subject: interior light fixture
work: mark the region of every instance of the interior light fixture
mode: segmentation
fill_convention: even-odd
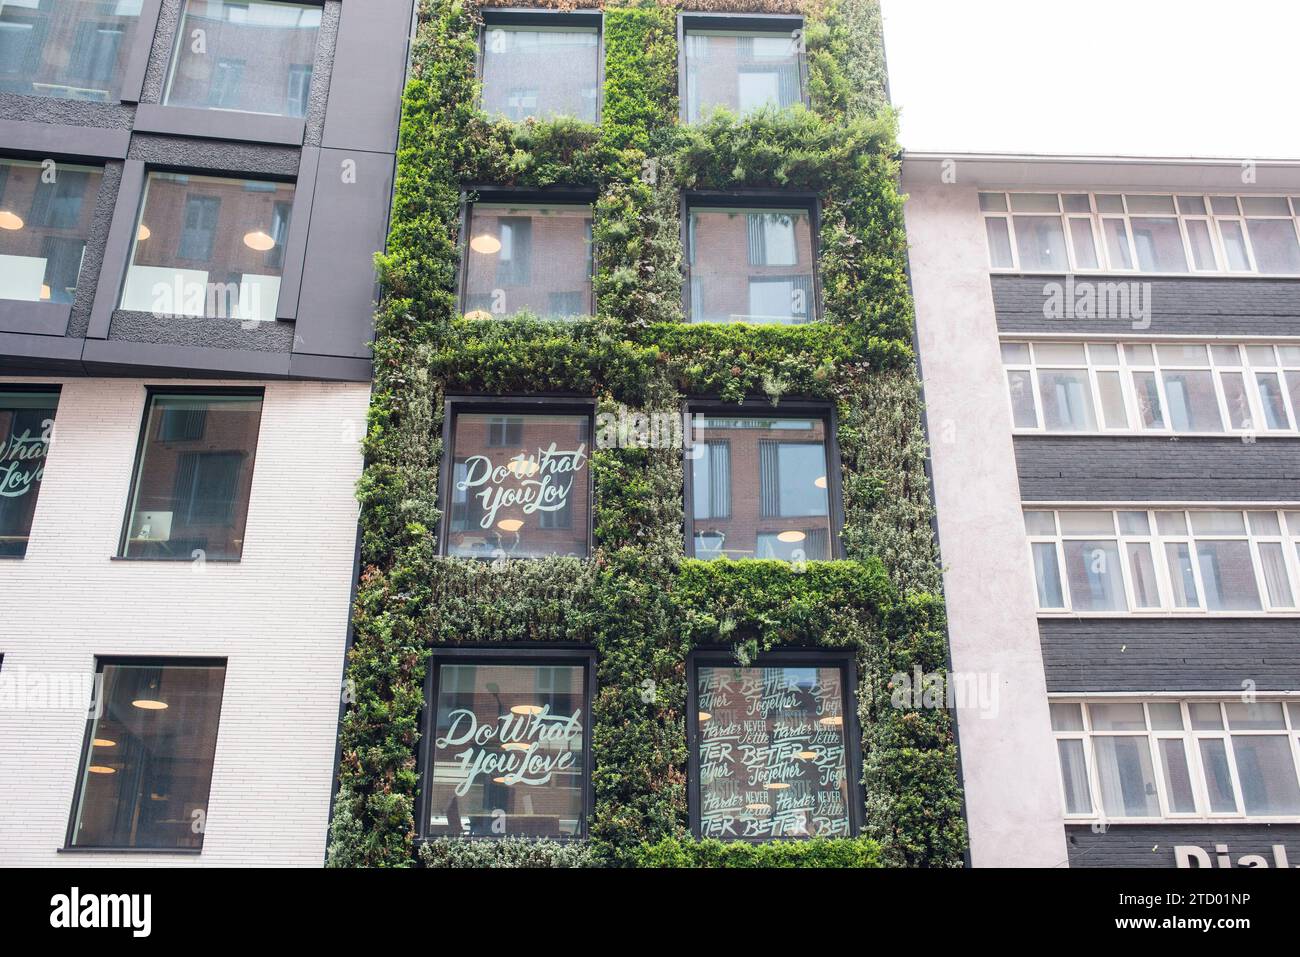
[[[89,773],[96,774],[112,774],[116,773],[116,769],[108,766],[98,765],[92,765],[87,768]]]
[[[532,460],[521,457],[517,457],[508,462],[507,469],[518,477],[525,477],[533,475],[538,471],[540,467],[538,463]]]
[[[797,530],[787,530],[779,533],[777,537],[780,542],[787,543],[796,543],[804,541],[806,537],[805,532]]]
[[[767,789],[772,790],[781,790],[790,788],[790,784],[785,782],[768,782],[763,786]]]
[[[478,309],[480,310],[472,310],[466,313],[464,318],[467,320],[476,321],[490,320],[493,316],[489,311]]]
[[[537,715],[543,712],[543,707],[536,705],[515,705],[510,708],[512,713],[520,715]]]
[[[133,700],[132,706],[144,710],[166,710],[169,706],[167,703],[159,700],[142,698]]]
[[[843,715],[831,715],[819,718],[819,723],[825,726],[833,726],[835,727],[842,726],[843,722]]]
[[[698,714],[698,719],[701,723],[709,721],[712,717],[712,714],[706,711],[701,710]]]
[[[500,784],[507,784],[506,777],[504,776],[493,777],[493,783]]]
[[[13,230],[19,230],[23,228],[24,222],[18,215],[12,212],[6,210],[0,212],[0,229]]]
[[[502,519],[497,524],[500,529],[506,532],[517,532],[523,526],[524,522],[518,519]]]
[[[501,746],[503,750],[510,751],[527,751],[530,747],[529,743],[517,741],[512,741],[510,742],[504,742]]]
[[[42,284],[40,291],[40,299],[48,301],[51,297],[51,287],[47,284]]]
[[[476,252],[487,255],[495,254],[501,250],[501,241],[496,237],[489,234],[482,234],[471,239],[470,244],[471,249]]]
[[[262,230],[258,229],[247,233],[243,236],[243,241],[246,246],[256,251],[263,252],[268,251],[276,245],[275,239]]]
[[[108,748],[116,746],[116,742],[113,740],[105,738],[94,738],[92,742],[94,747]]]
[[[803,760],[814,760],[817,756],[817,752],[809,750],[805,750],[797,753],[797,757]]]
[[[770,805],[761,803],[748,803],[744,806],[746,810],[753,813],[770,813],[772,809]]]
[[[151,232],[147,225],[141,223],[138,228],[137,233],[137,241],[142,242],[147,241],[151,236]]]
[[[820,489],[827,489],[827,477],[823,475],[814,480],[814,486]]]

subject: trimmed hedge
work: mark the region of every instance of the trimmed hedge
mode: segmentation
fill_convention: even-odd
[[[652,845],[644,845],[638,850],[635,860],[636,866],[652,868],[877,868],[885,866],[880,846],[870,839],[854,839],[832,840],[819,838],[797,841],[760,843],[724,842],[712,839],[689,841],[669,838]]]
[[[804,11],[813,108],[736,118],[723,112],[690,129],[677,125],[676,3],[632,0],[605,3],[605,83],[602,122],[496,122],[476,109],[475,55],[481,8],[467,0],[423,0],[406,93],[389,250],[377,259],[386,292],[376,318],[375,381],[361,483],[362,565],[347,672],[351,697],[340,728],[342,758],[330,849],[332,866],[486,866],[489,858],[541,860],[553,852],[499,842],[437,841],[417,852],[417,757],[426,665],[431,647],[516,641],[582,644],[597,651],[597,693],[590,716],[595,807],[577,863],[646,866],[671,858],[696,866],[856,863],[958,867],[966,844],[951,715],[945,710],[905,711],[890,706],[888,677],[900,671],[944,672],[948,654],[927,483],[919,392],[909,343],[912,321],[892,114],[882,100],[877,10],[871,0],[694,0],[690,10]],[[445,394],[588,394],[607,413],[677,413],[689,397],[714,397],[762,410],[790,398],[823,400],[834,408],[842,466],[845,559],[796,566],[770,561],[700,562],[684,556],[681,448],[596,447],[591,454],[595,553],[587,560],[556,558],[490,564],[437,556],[438,479]],[[796,645],[852,649],[857,657],[866,830],[861,839],[783,844],[749,851],[690,841],[686,802],[686,656],[695,647],[721,645],[745,662],[761,651]],[[685,323],[681,306],[680,190],[779,187],[819,192],[823,321],[790,327]],[[534,187],[556,184],[595,189],[596,316],[562,323],[527,316],[481,321],[460,317],[455,296],[461,185],[488,182]]]
[[[599,862],[594,850],[586,844],[516,838],[505,838],[477,840],[442,838],[426,842],[419,847],[419,860],[423,866],[434,868],[580,868],[598,866]]]

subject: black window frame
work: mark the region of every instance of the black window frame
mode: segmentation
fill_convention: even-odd
[[[88,708],[76,778],[63,847],[58,849],[60,853],[110,853],[133,854],[200,855],[206,842],[206,826],[201,835],[200,846],[196,848],[136,847],[109,845],[75,845],[73,841],[86,770],[95,720]],[[94,660],[96,680],[95,694],[102,694],[102,676],[105,665],[145,667],[220,667],[224,669],[221,700],[217,710],[217,739],[214,748],[214,758],[204,802],[205,808],[210,804],[212,781],[216,766],[216,748],[220,743],[220,731],[227,690],[226,681],[229,676],[229,659],[225,657],[189,657],[182,655],[133,656],[111,655],[95,655]]]
[[[757,210],[797,208],[807,210],[810,224],[810,252],[812,263],[812,299],[809,317],[802,323],[762,323],[736,322],[714,323],[724,325],[794,327],[805,326],[824,321],[821,281],[820,258],[821,199],[819,193],[808,191],[792,191],[769,189],[737,189],[716,191],[684,190],[680,197],[680,240],[683,252],[682,263],[683,280],[682,293],[682,307],[685,324],[696,324],[706,321],[693,318],[691,307],[691,289],[694,254],[690,226],[692,209],[722,206],[746,208]]]
[[[55,427],[57,431],[58,410],[61,399],[62,383],[49,384],[0,382],[0,392],[48,395],[53,398]],[[0,561],[21,561],[25,559],[27,550],[30,543],[35,523],[35,514],[33,514],[33,528],[28,529],[28,540],[24,547],[22,555],[6,555],[0,554]],[[47,458],[52,444],[47,448],[46,457]],[[37,493],[37,505],[39,505],[39,487]]]
[[[861,730],[857,712],[858,696],[857,654],[855,650],[838,648],[792,647],[761,653],[744,666],[739,662],[730,646],[695,648],[687,655],[687,676],[688,820],[692,835],[697,839],[701,839],[700,802],[700,737],[698,672],[700,665],[727,667],[840,667],[842,678],[846,768],[849,790],[849,815],[850,837],[860,837],[865,821],[865,788],[862,781],[863,752]],[[770,837],[726,837],[717,839],[755,844],[809,840],[815,836]]]
[[[123,524],[113,561],[165,562],[187,562],[195,560],[188,555],[171,557],[126,555],[126,547],[134,515],[134,505],[143,456],[147,443],[154,439],[149,434],[149,421],[154,399],[158,394],[219,397],[234,396],[260,399],[262,405],[259,417],[257,440],[253,450],[253,473],[250,477],[250,509],[252,493],[252,481],[256,478],[257,450],[262,438],[262,415],[265,411],[265,387],[221,387],[145,385],[145,398],[132,467],[131,481],[128,490]],[[241,544],[239,558],[204,557],[203,561],[236,564],[242,562],[243,548]],[[244,545],[247,544],[247,519],[246,515]]]
[[[726,418],[817,419],[823,422],[827,463],[828,516],[832,524],[830,531],[830,560],[840,560],[845,557],[842,539],[844,520],[842,489],[843,465],[837,439],[837,414],[834,404],[823,401],[794,399],[781,401],[775,408],[767,398],[750,397],[739,403],[725,403],[718,398],[688,400],[682,405],[687,425],[685,432],[687,441],[683,443],[683,540],[686,558],[697,559],[695,551],[694,484],[692,451],[695,439],[694,432],[695,416]],[[730,497],[731,512],[735,511],[735,494]]]
[[[491,556],[451,556],[448,549],[448,539],[451,532],[451,485],[455,463],[457,418],[460,414],[469,413],[527,416],[531,414],[584,415],[588,417],[588,450],[587,479],[588,509],[586,527],[587,554],[581,560],[589,560],[594,552],[595,483],[589,460],[595,449],[596,399],[573,395],[490,396],[451,395],[444,398],[443,432],[443,447],[439,471],[438,502],[441,514],[435,531],[438,557],[467,558],[485,562],[497,559]],[[505,556],[508,560],[517,561],[543,560],[539,558]]]
[[[476,110],[483,111],[481,88],[484,74],[486,33],[494,26],[572,26],[586,28],[595,27],[597,35],[596,116],[593,124],[600,126],[603,119],[605,68],[605,38],[603,9],[579,8],[571,10],[561,10],[519,7],[484,8],[481,12],[483,22],[478,31],[474,69],[480,92],[474,105]]]
[[[807,20],[801,15],[757,13],[710,13],[684,11],[677,14],[678,77],[679,123],[688,126],[688,92],[685,85],[687,76],[686,33],[693,30],[721,30],[770,33],[794,38],[795,32],[799,33],[799,56],[800,100],[808,109],[812,106],[809,88],[808,58],[803,36]]]
[[[567,187],[554,187],[534,189],[485,185],[466,185],[460,195],[458,252],[459,262],[456,274],[456,295],[458,315],[463,317],[467,311],[470,230],[474,206],[479,204],[512,203],[526,204],[549,203],[556,205],[584,205],[590,208],[592,215],[592,236],[588,251],[591,291],[589,298],[589,315],[594,317],[596,313],[595,277],[599,269],[599,255],[594,236],[595,206],[600,194],[595,188]],[[489,321],[506,320],[520,311],[516,310],[499,316],[493,315]],[[572,321],[561,318],[555,322]]]
[[[592,762],[592,742],[594,727],[592,707],[596,699],[597,652],[593,646],[585,645],[499,643],[488,646],[481,645],[433,646],[426,668],[423,705],[418,724],[423,736],[417,752],[417,772],[420,788],[416,803],[417,815],[416,839],[419,844],[449,836],[429,834],[430,801],[435,748],[438,682],[441,664],[469,664],[480,662],[497,665],[542,666],[546,665],[583,666],[585,670],[583,691],[586,720],[583,726],[583,756],[585,776],[581,828],[579,835],[548,838],[559,843],[575,843],[589,839],[591,819],[594,813],[594,768]],[[486,834],[459,837],[464,840],[497,840],[519,836],[508,834]]]

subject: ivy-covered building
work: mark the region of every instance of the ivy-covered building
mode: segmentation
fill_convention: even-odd
[[[929,492],[893,117],[887,105],[877,5],[863,0],[615,1],[602,6],[421,1],[403,109],[391,232],[380,266],[384,297],[376,320],[375,379],[361,485],[361,559],[348,662],[328,860],[333,866],[458,866],[526,861],[556,866],[785,864],[960,867],[967,844],[952,718],[941,691],[949,655]]]

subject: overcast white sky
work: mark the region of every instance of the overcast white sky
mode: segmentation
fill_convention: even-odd
[[[892,100],[901,110],[901,142],[907,149],[948,152],[997,151],[1157,156],[1300,159],[1300,0],[882,0]]]

